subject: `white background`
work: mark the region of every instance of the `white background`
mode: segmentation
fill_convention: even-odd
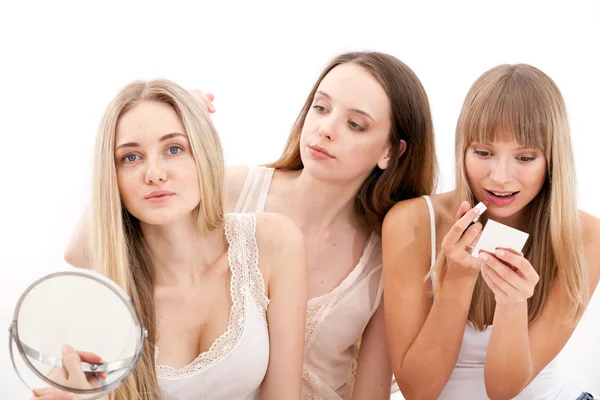
[[[215,122],[222,138],[227,164],[261,164],[278,158],[291,126],[319,72],[334,55],[344,51],[366,49],[389,52],[407,63],[421,77],[432,105],[442,177],[440,191],[452,189],[454,128],[465,93],[480,74],[499,63],[527,62],[540,68],[555,80],[565,96],[570,118],[578,176],[581,208],[600,217],[597,183],[599,138],[598,122],[600,84],[599,71],[600,7],[598,1],[544,2],[511,1],[497,2],[337,2],[304,0],[295,2],[128,2],[1,2],[0,9],[0,127],[2,150],[0,161],[0,326],[8,327],[18,295],[34,278],[63,267],[63,250],[86,203],[95,132],[105,107],[122,86],[134,79],[168,78],[188,88],[199,88],[217,93]],[[600,395],[600,295],[596,295],[562,357],[569,373],[578,376],[584,387]],[[29,396],[10,368],[6,348],[6,330],[0,337],[0,399],[17,399]]]

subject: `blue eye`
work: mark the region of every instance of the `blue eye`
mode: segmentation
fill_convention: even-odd
[[[137,159],[140,157],[134,154],[128,154],[123,157],[122,156],[122,161],[125,162],[131,163],[137,161]]]
[[[183,149],[181,147],[177,146],[170,146],[168,150],[169,154],[174,155],[175,155],[182,151]]]

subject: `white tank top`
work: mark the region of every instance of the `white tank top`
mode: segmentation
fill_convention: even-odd
[[[164,400],[211,400],[232,399],[253,400],[259,398],[261,384],[266,374],[269,358],[269,335],[266,318],[266,312],[269,300],[265,295],[264,281],[258,265],[258,250],[255,237],[256,219],[255,214],[226,214],[225,233],[229,245],[228,257],[231,273],[230,293],[232,301],[227,330],[215,341],[207,351],[202,353],[189,365],[179,369],[164,365],[157,365],[156,370],[160,392]],[[154,356],[158,357],[158,347]]]
[[[456,364],[450,378],[438,399],[443,400],[476,400],[487,399],[484,377],[484,367],[492,329],[492,325],[482,332],[478,331],[468,322],[464,331],[462,343]],[[555,359],[547,365],[514,400],[561,400],[576,399],[582,392],[567,377],[560,373]],[[435,215],[431,199],[427,196],[423,196],[426,200],[430,216],[431,232],[432,266],[436,259],[436,234]],[[436,278],[433,273],[432,281]]]

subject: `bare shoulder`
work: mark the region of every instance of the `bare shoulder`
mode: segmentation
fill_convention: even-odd
[[[600,219],[586,212],[580,210],[579,213],[585,257],[591,268],[590,272],[597,282],[600,277]]]
[[[425,198],[420,197],[399,202],[387,213],[383,224],[382,235],[393,238],[400,237],[407,239],[407,235],[411,235],[412,238],[419,237],[424,240],[429,240],[430,236],[430,214]],[[438,195],[430,196],[434,210],[435,226],[438,227],[448,220],[453,221],[451,208],[452,204],[451,199],[451,192]]]
[[[261,253],[265,253],[272,257],[288,256],[304,250],[304,241],[303,234],[293,221],[284,215],[273,213],[261,212],[256,214],[256,235],[257,243],[262,250]]]
[[[287,217],[279,214],[262,212],[256,214],[256,238],[260,256],[260,261],[259,266],[269,287],[277,281],[285,281],[291,279],[301,279],[305,280],[306,270],[306,254],[303,234],[293,221]]]
[[[382,235],[394,237],[400,235],[405,231],[414,229],[420,225],[423,221],[427,221],[429,217],[429,214],[425,198],[414,198],[407,200],[401,201],[397,203],[389,210],[384,219],[382,230]],[[430,226],[428,222],[426,226]]]
[[[595,242],[597,243],[600,238],[600,219],[584,211],[580,210],[579,215],[581,223],[582,234],[583,236],[584,242]]]
[[[227,168],[225,172],[224,193],[224,199],[225,211],[229,212],[233,211],[240,195],[249,171],[249,167],[245,166],[232,166]]]

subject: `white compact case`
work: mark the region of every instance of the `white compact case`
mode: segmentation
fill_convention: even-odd
[[[481,249],[491,253],[495,252],[496,248],[506,248],[521,252],[529,236],[529,234],[492,220],[488,220],[479,239],[473,249],[471,254],[477,258]]]

